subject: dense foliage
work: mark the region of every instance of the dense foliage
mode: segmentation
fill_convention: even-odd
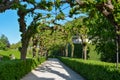
[[[39,45],[39,54],[44,55],[46,55],[47,52],[48,56],[53,56],[62,55],[63,54],[62,50],[63,52],[65,49],[65,45],[63,37],[64,38],[65,37],[61,31],[58,30],[60,29],[55,29],[57,30],[53,29],[53,30],[49,28],[45,30],[43,29],[41,29],[39,33],[36,34],[38,41],[37,45]],[[46,26],[45,28],[47,28]]]
[[[102,61],[115,62],[116,60],[116,52],[115,37],[115,33],[114,28],[110,23],[110,22],[106,20],[107,19],[102,16],[102,15],[98,15],[100,16],[95,19],[92,19],[92,17],[89,21],[88,19],[88,23],[87,23],[89,27],[89,31],[90,39],[95,46],[96,44],[96,51],[101,55],[101,59]]]
[[[100,22],[102,21],[104,22],[105,20],[105,24],[103,25],[102,26],[107,25],[107,24],[110,25],[111,25],[111,26],[107,26],[106,30],[101,32],[104,34],[103,32],[110,33],[108,34],[113,33],[111,35],[113,36],[109,38],[111,39],[108,41],[108,39],[105,43],[105,46],[106,47],[102,48],[103,49],[99,51],[102,51],[103,55],[102,60],[107,61],[116,61],[117,65],[117,69],[118,67],[120,50],[119,51],[120,47],[120,27],[119,23],[120,17],[119,11],[120,5],[119,7],[120,1],[118,0],[73,0],[71,1],[67,1],[69,2],[72,9],[70,11],[70,16],[72,16],[74,14],[84,13],[87,14],[87,15],[90,20],[91,21],[87,21],[90,22],[95,23],[95,24],[99,23],[99,21],[97,22],[91,22],[93,21],[97,19],[100,19]],[[112,47],[113,49],[113,45],[115,50],[112,50],[113,53],[109,52],[111,56],[107,55],[107,52],[109,48],[110,51]],[[111,32],[107,31],[110,30],[110,29],[112,25],[113,26],[113,30]],[[104,49],[108,46],[110,46],[106,50]],[[99,31],[100,30],[103,28],[101,27],[100,27]],[[98,45],[100,46],[104,46],[104,45]],[[115,57],[110,57],[112,56],[117,56]],[[104,42],[105,38],[104,37],[104,40],[102,39]],[[104,16],[104,20],[103,18]],[[109,24],[107,23],[109,22]],[[106,33],[105,35],[107,35]],[[101,36],[103,37],[103,35]],[[110,38],[114,38],[112,39]],[[99,27],[99,24],[98,25]],[[114,54],[115,53],[117,54]]]
[[[18,51],[21,46],[21,42],[16,42],[18,43],[14,43],[10,45],[10,48],[13,49],[18,49]]]
[[[0,80],[19,80],[29,72],[40,64],[45,61],[45,58],[41,58],[40,60],[36,59],[28,59],[24,61],[22,60],[18,60],[4,61],[0,61]]]
[[[67,35],[71,36],[70,35],[72,36],[70,37],[75,45],[76,43],[75,44],[73,40],[78,38],[79,40],[80,38],[80,42],[76,44],[81,44],[81,49],[82,47],[81,52],[82,50],[81,58],[87,59],[87,53],[88,55],[87,51],[88,47],[87,45],[88,41],[87,40],[89,36],[88,33],[89,29],[88,31],[88,26],[86,26],[84,19],[88,18],[86,17],[80,17],[72,21],[68,22],[63,26],[65,26],[65,30],[70,34]]]
[[[3,33],[0,37],[0,50],[5,50],[10,47],[10,44],[8,39]]]
[[[79,35],[81,40],[82,40],[81,42],[82,46],[85,42],[83,42],[85,38],[88,38],[92,44],[94,44],[96,48],[95,51],[96,49],[97,53],[101,55],[101,58],[99,58],[103,61],[111,62],[115,62],[116,60],[116,46],[115,37],[116,33],[115,32],[114,27],[104,16],[99,13],[97,13],[91,17],[87,15],[85,16],[87,17],[81,17],[74,20],[66,23],[65,26],[65,30],[67,30],[72,33],[70,34],[73,36],[75,36],[76,33],[78,37]],[[89,51],[91,49],[90,47]],[[83,45],[82,47],[84,47]],[[88,50],[88,47],[87,48]]]
[[[85,41],[86,38],[89,38],[92,42],[96,48],[96,49],[101,55],[101,60],[106,61],[119,63],[120,46],[120,27],[119,23],[120,17],[119,10],[120,6],[120,1],[118,0],[53,0],[40,0],[39,2],[36,0],[3,0],[1,1],[0,2],[0,12],[4,12],[8,9],[13,9],[17,10],[19,27],[20,29],[22,39],[21,40],[22,45],[12,45],[13,49],[17,46],[21,47],[19,49],[21,53],[21,59],[26,59],[27,52],[27,48],[29,45],[29,41],[33,38],[33,53],[37,52],[34,48],[38,48],[39,47],[38,53],[42,54],[43,55],[48,55],[50,52],[50,56],[57,55],[66,56],[77,57],[81,57],[81,55],[84,51],[84,55],[83,54],[84,58],[85,59],[87,59],[87,44]],[[120,77],[120,71],[115,69],[115,65],[114,64],[101,62],[91,61],[86,60],[86,61],[81,60],[72,58],[73,59],[65,58],[60,58],[60,59],[73,69],[89,80],[118,80]],[[5,61],[0,62],[0,66],[2,66],[0,69],[0,79],[3,80],[13,80],[20,79],[23,75],[27,73],[33,68],[33,64],[37,64],[32,60],[28,60],[24,61],[20,60],[15,60],[17,61],[11,61],[3,62]],[[69,13],[67,16],[72,17],[73,14],[77,14],[84,13],[86,18],[85,19],[81,18],[68,22],[64,29],[59,29],[57,21],[60,20],[64,20],[66,16],[64,11],[66,8],[62,9],[63,6],[68,7],[66,6],[67,4],[70,8]],[[82,40],[82,48],[77,47],[73,45],[72,40],[72,36],[75,36],[73,35],[78,35]],[[9,42],[5,36],[0,37],[0,49],[5,49],[8,45],[9,47]],[[27,25],[27,20],[29,17],[32,18],[31,24]],[[67,48],[71,46],[71,51]],[[45,11],[45,14],[41,13]],[[36,34],[37,32],[37,37],[35,38]],[[80,51],[77,49],[81,49]],[[65,3],[66,5],[63,4]],[[91,47],[90,50],[91,52]],[[76,53],[78,54],[73,54]],[[118,68],[118,63],[117,66]],[[19,70],[18,68],[19,65]],[[19,72],[14,72],[17,71]]]
[[[116,70],[115,64],[111,63],[102,62],[98,61],[86,60],[86,61],[79,59],[74,58],[70,58],[60,57],[62,58],[59,57],[60,60],[68,66],[77,72],[81,75],[87,80],[118,80],[120,77],[120,70]]]
[[[4,0],[0,2],[0,6],[3,8],[0,8],[0,12],[3,12],[9,9],[13,9],[17,10],[17,13],[19,17],[18,22],[19,22],[20,32],[22,32],[21,36],[22,38],[21,40],[22,46],[20,49],[21,55],[21,59],[25,59],[26,58],[27,48],[31,37],[36,33],[37,33],[37,29],[38,25],[44,26],[40,24],[43,22],[48,22],[46,21],[49,20],[49,23],[46,23],[50,25],[52,24],[56,24],[57,20],[64,20],[66,17],[64,10],[67,9],[62,7],[65,6],[64,3],[69,7],[70,7],[69,14],[66,16],[72,17],[73,14],[78,14],[83,13],[92,21],[87,20],[91,31],[92,31],[92,37],[96,37],[94,39],[98,38],[97,41],[97,50],[102,53],[101,59],[104,61],[117,61],[118,64],[119,56],[119,51],[120,37],[119,32],[120,34],[119,21],[119,4],[120,4],[118,0],[113,0],[115,1],[109,0],[68,0],[53,0],[55,1],[49,0],[39,0],[41,1],[33,0]],[[34,20],[29,24],[31,25],[27,26],[26,21],[28,17],[25,17],[28,15]],[[76,31],[78,32],[79,28],[82,26],[83,29],[81,30],[85,30],[84,26],[82,24],[78,24],[79,21],[74,25],[79,25],[79,26]],[[87,54],[86,47],[84,47],[84,51],[85,55]],[[92,27],[91,27],[89,23],[91,23],[96,26]],[[46,13],[47,14],[43,14],[42,11],[45,11]],[[85,32],[82,31],[82,32],[80,31],[81,34]],[[116,53],[117,55],[117,60],[116,57]],[[40,10],[40,12],[38,11],[36,10]],[[54,13],[51,11],[55,11]],[[66,37],[66,41],[68,40]],[[31,7],[28,6],[31,5]],[[87,35],[83,36],[86,37],[86,36]],[[67,41],[66,44],[67,46]],[[46,18],[47,20],[45,20]],[[86,44],[85,42],[84,44]],[[44,21],[43,20],[44,18]],[[73,56],[73,53],[72,54]],[[86,59],[86,56],[85,57]]]

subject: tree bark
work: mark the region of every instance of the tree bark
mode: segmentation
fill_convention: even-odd
[[[26,59],[27,50],[29,43],[31,37],[36,33],[35,31],[34,32],[31,30],[32,27],[34,27],[34,26],[32,26],[33,24],[30,25],[28,28],[26,28],[28,26],[26,25],[25,17],[27,15],[27,13],[29,13],[31,11],[35,9],[30,9],[30,10],[28,10],[26,9],[26,11],[25,11],[20,8],[19,8],[17,13],[19,17],[18,22],[19,22],[20,31],[22,34],[21,34],[21,37],[22,39],[21,38],[22,48],[20,49],[20,52],[21,52],[21,59],[25,60]],[[35,29],[33,28],[33,29]],[[36,26],[35,26],[36,27]]]
[[[22,33],[21,36],[22,39],[21,40],[22,46],[20,50],[21,54],[21,59],[24,60],[26,59],[27,50],[31,36],[32,36],[32,30],[31,32],[30,28],[26,29],[26,24],[25,17],[27,14],[28,13],[22,10],[23,9],[18,9],[18,13],[17,13],[19,17],[18,22],[19,22],[20,32]]]
[[[46,54],[45,52],[46,56],[46,61],[48,58],[48,54],[49,50],[46,50]]]
[[[68,57],[68,44],[66,44],[66,48],[65,49],[66,53],[66,57]]]
[[[118,69],[119,64],[118,66],[119,63],[119,59],[120,49],[120,34],[116,33],[120,31],[120,26],[114,24],[115,28],[116,35],[115,39],[116,45],[116,68]]]
[[[88,59],[87,58],[87,46],[85,45],[83,45],[83,48],[84,60]]]
[[[16,3],[16,4],[19,3],[19,0],[2,0],[0,4],[0,13],[10,9],[12,8],[12,5]]]
[[[116,44],[115,42],[116,46],[116,66],[118,70],[119,57],[120,51],[120,45],[119,47],[120,43],[120,35],[116,32],[119,32],[120,30],[120,25],[115,21],[114,12],[113,14],[114,8],[114,7],[112,3],[112,0],[107,0],[106,2],[100,3],[93,5],[97,8],[95,9],[99,9],[98,10],[102,15],[103,13],[104,18],[105,16],[107,20],[114,26],[116,36],[115,39]],[[80,6],[83,6],[87,3],[82,3],[82,1],[78,0],[80,1],[76,0],[77,2]],[[116,1],[117,3],[117,0]]]
[[[81,41],[82,49],[82,57],[85,61],[87,58],[87,45],[86,38],[83,38],[82,34],[80,37],[82,42]]]
[[[37,56],[36,55],[37,49],[38,38],[35,36],[34,35],[32,40],[33,42],[33,57]]]
[[[72,50],[71,53],[71,57],[74,57],[74,44],[72,42],[71,46]]]
[[[119,24],[115,21],[115,18],[112,12],[114,8],[114,6],[112,4],[111,0],[108,0],[108,3],[104,3],[104,4],[98,4],[98,5],[96,5],[96,7],[103,14],[103,16],[105,16],[107,20],[114,26],[114,29],[115,29],[115,34],[116,34],[115,41],[116,43],[115,44],[116,44],[116,68],[118,69],[118,64],[119,64],[119,54],[120,54],[119,52],[120,52],[120,46],[119,45],[120,45],[120,35],[118,33],[120,31],[120,27]],[[109,3],[109,4],[108,4]]]
[[[21,59],[24,60],[26,59],[27,50],[29,41],[29,39],[22,38],[21,42],[22,40],[22,46],[20,50],[21,55]]]

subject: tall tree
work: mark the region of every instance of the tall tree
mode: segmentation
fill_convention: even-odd
[[[71,57],[74,57],[74,45],[72,41],[72,37],[74,36],[73,27],[71,23],[71,21],[66,23],[65,23],[64,27],[62,31],[64,33],[65,37],[63,38],[66,43],[66,56],[68,56],[68,44],[72,45],[71,46]]]
[[[26,5],[28,4],[19,4],[20,6],[18,9],[18,13],[19,19],[18,20],[20,27],[20,32],[22,32],[21,37],[22,37],[21,42],[22,42],[22,46],[20,50],[21,54],[21,59],[25,59],[26,57],[27,48],[29,43],[30,38],[37,32],[37,26],[40,25],[36,23],[38,19],[39,20],[41,17],[42,19],[42,13],[40,12],[39,14],[38,12],[36,16],[34,16],[33,20],[29,26],[28,29],[26,23],[25,18],[29,13],[33,13],[31,14],[34,15],[36,9],[45,10],[49,10],[47,11],[51,10],[50,7],[51,9],[52,2],[43,0],[38,3],[39,2],[35,2],[34,0],[32,1],[25,1],[28,3],[34,6],[35,7],[31,7],[29,10]]]
[[[93,18],[88,19],[88,23],[87,26],[89,26],[89,32],[90,38],[93,44],[96,45],[96,49],[99,54],[101,55],[101,59],[102,61],[115,62],[116,56],[115,57],[116,53],[115,40],[115,32],[113,24],[112,26],[111,23],[103,16],[100,15],[102,14],[96,14],[100,17],[96,17],[96,19],[91,19]]]
[[[26,54],[29,41],[32,35],[33,35],[37,32],[36,30],[37,24],[36,26],[36,21],[42,17],[42,13],[41,12],[37,12],[36,14],[35,10],[41,10],[50,11],[52,7],[51,7],[53,2],[49,1],[42,0],[38,2],[35,0],[21,0],[23,1],[19,0],[3,0],[0,2],[0,6],[3,8],[0,8],[0,12],[3,12],[8,9],[19,9],[17,10],[19,18],[18,20],[21,34],[22,40],[21,38],[22,47],[20,49],[21,55],[21,59],[26,59]],[[29,14],[31,13],[33,17],[33,20],[29,26],[27,26],[26,21],[25,19],[28,14]],[[32,7],[28,6],[31,5],[32,5]],[[46,14],[47,16],[49,15],[47,14]]]
[[[119,11],[120,5],[119,7],[120,1],[118,0],[63,0],[65,1],[60,1],[60,3],[69,3],[72,9],[70,11],[70,17],[74,14],[84,13],[88,15],[89,17],[93,17],[95,18],[94,14],[95,15],[97,13],[103,14],[101,15],[104,16],[114,27],[115,32],[116,36],[115,40],[116,42],[116,57],[117,67],[118,69],[119,57],[120,45],[119,47],[120,43],[120,34],[119,36],[120,30],[119,20],[120,18]]]
[[[3,49],[4,50],[10,47],[10,44],[8,39],[3,33],[0,37],[0,49]]]
[[[77,0],[80,6],[87,7],[88,7],[88,5],[92,8],[93,7],[97,9],[102,15],[103,13],[104,18],[105,16],[106,18],[114,27],[114,29],[116,33],[116,40],[115,38],[116,44],[116,55],[117,69],[118,67],[119,59],[120,49],[119,44],[120,46],[120,35],[119,34],[120,30],[119,21],[120,17],[118,16],[120,16],[118,12],[119,12],[119,8],[120,8],[119,4],[120,4],[119,0],[102,0],[94,1],[96,0],[88,1],[90,0],[86,1],[82,1],[82,2],[79,0]],[[85,5],[87,6],[82,6]],[[92,5],[89,5],[90,4]]]
[[[66,29],[70,28],[69,29],[68,31],[72,34],[73,40],[75,35],[75,40],[76,38],[76,37],[81,39],[81,43],[83,51],[83,57],[86,61],[87,57],[87,41],[86,41],[88,38],[88,29],[84,23],[83,20],[84,22],[84,18],[82,17],[79,18],[74,20],[70,22],[69,21],[69,25],[66,25]],[[67,24],[68,24],[68,23],[67,22]]]

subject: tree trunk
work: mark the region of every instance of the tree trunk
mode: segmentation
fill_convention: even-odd
[[[48,58],[48,49],[46,52],[46,61]]]
[[[26,56],[28,44],[29,39],[27,39],[26,32],[26,24],[24,18],[25,20],[26,13],[25,13],[20,9],[19,8],[17,15],[18,13],[19,19],[18,19],[20,30],[20,31],[22,34],[21,35],[22,39],[21,40],[22,46],[20,50],[21,54],[21,59],[24,60],[26,59]]]
[[[63,46],[61,50],[63,55],[65,58],[65,50]]]
[[[112,0],[108,0],[108,2],[105,6],[102,2],[102,4],[97,4],[96,7],[106,18],[114,27],[116,36],[115,39],[116,44],[115,42],[116,46],[116,67],[118,70],[119,57],[120,52],[119,54],[120,50],[119,52],[120,49],[120,34],[117,33],[120,31],[120,27],[119,23],[115,21],[115,17],[113,11],[114,11],[114,7],[112,3]],[[110,6],[112,7],[107,7],[106,9],[106,6]],[[109,3],[109,4],[108,5],[108,3]]]
[[[84,60],[88,59],[87,58],[87,46],[85,46],[87,45],[83,46],[83,50]]]
[[[68,57],[68,44],[66,44],[65,53],[66,51],[66,57]]]
[[[120,48],[120,36],[117,32],[120,31],[119,25],[116,29],[116,68],[118,69],[119,63],[119,54],[120,50],[119,52]]]
[[[116,67],[118,70],[119,58],[119,46],[117,38],[118,38],[116,35]]]
[[[32,49],[33,53],[33,59],[36,55],[36,46],[33,46],[33,51]]]
[[[27,50],[28,46],[29,40],[28,38],[24,38],[22,37],[21,43],[22,41],[22,46],[20,50],[21,54],[21,59],[24,60],[26,59]]]
[[[81,41],[82,49],[82,59],[86,60],[87,58],[87,46],[86,37],[85,39],[82,35],[80,36],[82,43]]]
[[[81,43],[82,47],[82,59],[84,59],[84,48],[82,43],[84,42]]]
[[[102,13],[105,18],[106,16],[106,18],[114,27],[116,35],[115,41],[116,43],[115,42],[116,46],[116,66],[118,70],[119,56],[120,52],[119,54],[120,50],[120,34],[116,33],[120,31],[120,27],[119,23],[115,21],[115,17],[113,12],[114,10],[114,5],[112,4],[112,0],[107,0],[106,3],[101,3],[94,5],[98,10],[100,13],[101,11],[101,15]],[[80,6],[84,6],[85,4],[81,2],[79,1],[81,0],[77,1],[79,0],[76,0],[77,2]]]
[[[21,51],[21,59],[24,60],[26,59],[27,47],[22,47],[20,53]]]
[[[37,49],[38,38],[35,36],[34,35],[32,40],[33,42],[33,57],[37,56],[36,55]]]
[[[71,53],[71,57],[74,57],[74,44],[71,44],[72,49]]]

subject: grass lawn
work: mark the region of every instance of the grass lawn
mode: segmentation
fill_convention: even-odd
[[[7,58],[5,60],[9,58],[10,54],[13,54],[15,57],[15,59],[20,59],[20,52],[18,50],[12,49],[10,49],[5,51],[1,50],[0,51],[0,56],[4,56],[4,58]],[[32,57],[32,54],[27,54],[27,57]]]
[[[0,55],[6,57],[6,58],[10,56],[12,53],[14,55],[16,59],[20,59],[20,52],[17,50],[11,49],[6,51],[0,50]]]

